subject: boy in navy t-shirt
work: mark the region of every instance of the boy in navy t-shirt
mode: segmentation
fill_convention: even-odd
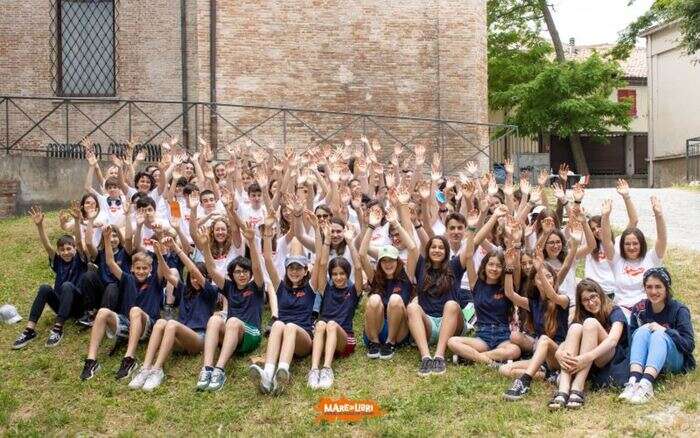
[[[75,238],[69,235],[63,235],[58,239],[55,251],[49,242],[43,225],[44,215],[40,208],[35,206],[28,212],[37,227],[40,241],[48,256],[50,265],[56,276],[53,288],[45,284],[40,286],[31,308],[26,328],[15,341],[12,346],[13,349],[21,349],[38,336],[34,328],[47,303],[56,313],[56,318],[46,343],[47,348],[55,346],[62,340],[64,323],[69,317],[81,316],[83,309],[83,301],[77,282],[87,269],[87,262],[82,247],[78,206],[74,203],[69,211],[74,217],[75,231]]]
[[[92,378],[100,366],[96,360],[97,350],[105,334],[110,337],[128,338],[127,350],[116,375],[117,379],[125,379],[136,369],[137,364],[134,358],[135,351],[139,341],[149,337],[153,323],[158,319],[163,298],[164,276],[163,270],[168,268],[156,263],[151,256],[143,252],[137,252],[132,256],[131,273],[124,272],[115,261],[112,251],[105,251],[106,265],[119,282],[119,300],[118,313],[106,308],[102,308],[98,311],[92,330],[87,359],[80,377],[83,381]],[[103,238],[106,245],[110,242],[112,230],[106,226],[103,230]]]

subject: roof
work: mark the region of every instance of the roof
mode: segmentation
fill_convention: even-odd
[[[639,33],[639,37],[646,37],[650,35],[665,29],[669,27],[678,23],[680,19],[668,22],[664,22],[654,25],[643,30]]]
[[[647,60],[646,49],[642,47],[635,47],[631,52],[629,57],[625,60],[620,60],[620,65],[626,78],[647,78]],[[565,45],[564,50],[567,59],[576,60],[584,60],[591,56],[595,51],[602,55],[615,47],[615,44],[598,44],[596,45],[591,45],[573,46],[573,54],[570,54],[571,46]]]

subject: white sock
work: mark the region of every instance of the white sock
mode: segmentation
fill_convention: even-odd
[[[278,369],[280,369],[288,371],[291,364],[287,363],[280,362],[278,365]]]
[[[642,379],[640,382],[640,385],[646,387],[644,388],[649,388],[653,386],[652,382],[646,379]]]
[[[264,373],[265,373],[267,377],[271,379],[274,373],[275,367],[276,366],[272,363],[265,363],[264,369]]]
[[[430,356],[426,356],[422,358],[422,360],[427,359],[431,359],[431,357]]]
[[[631,376],[628,381],[629,384],[633,384],[637,383],[637,382],[634,376]]]

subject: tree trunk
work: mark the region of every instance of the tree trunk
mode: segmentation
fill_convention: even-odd
[[[560,37],[549,8],[545,0],[539,0],[539,5],[541,10],[556,53],[556,60],[561,63],[565,62],[565,54]],[[577,172],[582,175],[588,175],[589,173],[587,163],[583,151],[579,134],[572,134],[569,138],[570,147],[574,160],[575,167]]]

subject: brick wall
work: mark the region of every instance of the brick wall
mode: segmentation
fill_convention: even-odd
[[[343,2],[328,0],[244,1],[218,2],[218,55],[217,90],[219,102],[426,117],[438,117],[487,123],[485,0],[400,0]],[[181,99],[180,10],[178,1],[155,0],[151,1],[121,0],[119,9],[118,98]],[[51,95],[49,1],[33,2],[5,0],[0,15],[0,94]],[[209,1],[187,0],[189,100],[209,101]],[[488,129],[474,127],[466,129],[456,126],[441,133],[447,162],[457,165],[476,152],[474,145],[482,146],[488,143]],[[345,116],[310,116],[300,117],[318,132],[310,132],[299,120],[288,120],[288,142],[300,148],[313,140],[352,120]],[[23,139],[19,147],[41,147],[49,141],[48,135],[65,142],[65,113],[62,108],[41,124],[48,133],[34,132]],[[418,140],[434,147],[439,134],[429,123],[381,122],[383,126],[402,141],[427,130]],[[221,115],[244,130],[263,119],[269,112],[219,108]],[[182,107],[175,105],[143,105],[143,109],[161,125],[175,117]],[[156,128],[138,109],[132,109],[132,128],[136,141],[155,132]],[[92,126],[85,117],[70,107],[71,143],[79,140]],[[127,138],[128,113],[126,108],[103,127],[113,137]],[[277,118],[255,133],[256,141],[281,143],[280,122]],[[31,126],[31,121],[10,106],[12,140]],[[109,106],[88,104],[78,106],[94,120],[100,120],[119,107],[116,103]],[[36,121],[56,103],[26,103],[23,107]],[[370,135],[376,135],[389,150],[394,140],[372,123],[363,129]],[[218,120],[218,140],[230,139],[237,131],[222,120]],[[348,136],[357,138],[363,130],[361,122],[335,135],[335,141]],[[199,115],[199,133],[206,136],[209,128],[207,110]],[[179,136],[181,123],[174,122],[168,132]],[[92,137],[101,142],[110,140],[99,131]],[[190,129],[194,131],[194,114],[189,115]],[[0,118],[4,117],[4,108],[0,105]],[[488,160],[484,154],[477,154],[477,158]]]

